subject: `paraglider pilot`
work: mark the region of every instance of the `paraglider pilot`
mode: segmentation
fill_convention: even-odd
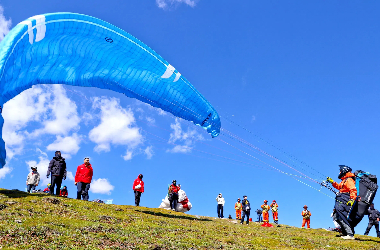
[[[178,196],[178,192],[180,189],[180,187],[176,185],[176,180],[173,180],[172,183],[169,188],[169,199],[171,208],[173,211],[177,211]]]
[[[334,220],[336,220],[341,227],[342,232],[343,236],[340,236],[344,239],[352,240],[356,238],[354,238],[354,228],[350,224],[347,218],[352,207],[355,203],[357,196],[357,190],[355,186],[355,176],[352,172],[352,170],[350,167],[343,165],[339,165],[340,171],[338,178],[342,180],[340,183],[334,182],[332,178],[327,177],[327,181],[331,183],[333,187],[339,190],[339,192],[336,196],[335,201],[336,199],[335,206],[335,216]]]

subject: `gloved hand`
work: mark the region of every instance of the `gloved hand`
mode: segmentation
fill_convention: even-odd
[[[332,178],[328,177],[327,178],[327,182],[333,183],[334,182]]]
[[[66,176],[62,178],[64,179],[65,180],[66,180]]]
[[[347,203],[348,206],[352,206],[354,204],[355,200],[350,199]]]
[[[47,178],[49,178],[49,175],[46,175]]]

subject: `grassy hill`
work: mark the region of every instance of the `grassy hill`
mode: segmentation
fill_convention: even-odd
[[[149,208],[120,205],[108,205],[49,196],[44,194],[28,194],[24,192],[0,189],[0,249],[298,249],[380,249],[380,239],[356,234],[357,240],[353,241],[345,241],[340,238],[335,237],[336,233],[326,231],[322,229],[303,229],[282,225],[276,228],[264,228],[255,222],[248,225],[233,224],[234,220],[218,219],[207,217],[195,216],[154,208]]]

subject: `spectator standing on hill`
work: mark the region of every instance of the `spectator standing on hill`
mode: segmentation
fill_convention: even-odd
[[[305,224],[307,224],[307,228],[310,229],[310,222],[311,212],[309,211],[307,206],[306,205],[303,207],[304,209],[301,214],[303,218],[302,227],[303,228],[305,228]]]
[[[247,198],[247,196],[243,196],[242,206],[243,214],[241,220],[241,224],[245,223],[244,222],[244,218],[247,217],[247,221],[246,223],[248,226],[249,222],[250,212],[251,208],[250,203]]]
[[[85,157],[87,158],[84,158],[84,164],[78,166],[77,169],[75,177],[75,183],[73,184],[77,185],[77,199],[81,200],[81,195],[83,199],[84,200],[89,201],[89,195],[88,193],[90,188],[90,184],[92,180],[93,174],[93,169],[89,161],[89,157]]]
[[[268,224],[269,222],[269,214],[270,206],[268,205],[267,204],[268,201],[266,200],[264,200],[264,204],[262,205],[261,206],[262,211],[263,219],[264,224]]]
[[[278,225],[278,205],[274,199],[272,203],[270,206],[272,211],[272,215],[273,217],[274,223]]]
[[[255,222],[259,222],[259,223],[263,221],[262,218],[262,211],[260,208],[255,211],[257,214],[257,221]]]
[[[139,176],[134,180],[133,187],[134,192],[135,196],[135,205],[139,207],[140,201],[141,194],[144,192],[144,182],[142,181],[143,177],[142,173],[141,175],[140,173]]]
[[[235,204],[236,216],[236,220],[241,220],[242,205],[241,202],[240,198],[238,198],[236,203]]]
[[[216,197],[217,204],[218,202],[217,206],[217,210],[218,218],[222,218],[224,217],[223,212],[223,208],[225,203],[225,199],[222,197],[222,193],[218,193],[220,194]]]
[[[171,208],[173,211],[177,211],[178,197],[178,192],[180,189],[180,187],[176,185],[176,180],[173,180],[171,185],[169,187],[169,192],[168,190],[169,195],[169,199]]]
[[[66,197],[67,198],[68,197],[68,193],[67,186],[63,186],[63,187],[60,191],[60,196],[62,197]]]
[[[364,235],[368,235],[369,231],[371,230],[372,226],[375,226],[376,231],[377,235],[377,237],[380,237],[379,227],[380,215],[379,211],[374,208],[374,204],[372,203],[370,206],[370,207],[367,212],[369,220],[369,222],[366,230],[364,234]]]
[[[34,191],[37,186],[38,186],[40,179],[40,175],[37,171],[37,167],[31,167],[31,169],[32,171],[28,174],[26,183],[27,187],[27,192],[30,193],[32,189]]]
[[[45,193],[50,193],[50,188],[51,184],[49,183],[45,189],[42,191]]]
[[[49,178],[50,173],[51,175],[51,181],[50,194],[54,194],[54,187],[56,187],[56,195],[59,196],[62,182],[62,179],[66,179],[66,163],[64,158],[62,158],[61,153],[62,152],[56,150],[55,155],[49,164],[47,174],[47,178]]]

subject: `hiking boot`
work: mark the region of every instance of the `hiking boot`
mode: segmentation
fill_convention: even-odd
[[[348,236],[342,236],[340,237],[346,240],[355,240],[355,238],[356,237],[352,236],[346,235]]]

